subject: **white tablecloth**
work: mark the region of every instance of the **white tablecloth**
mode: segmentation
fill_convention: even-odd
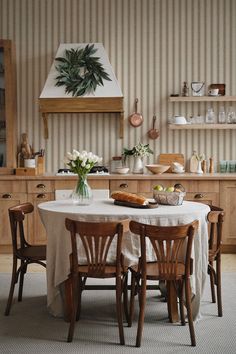
[[[71,252],[71,245],[70,234],[65,228],[65,217],[83,221],[89,220],[92,221],[105,221],[129,218],[144,223],[163,226],[172,226],[189,223],[196,219],[199,221],[199,227],[194,240],[193,254],[194,262],[194,273],[191,280],[192,284],[192,290],[194,294],[193,303],[193,315],[195,319],[199,317],[200,301],[207,273],[208,245],[208,236],[206,216],[210,210],[209,206],[199,203],[186,201],[180,206],[168,206],[162,205],[154,209],[138,209],[114,205],[114,201],[111,199],[94,200],[92,204],[88,206],[82,206],[74,205],[71,200],[59,200],[42,203],[38,205],[40,215],[47,232],[47,304],[50,312],[56,316],[63,316],[63,305],[60,290],[60,286],[68,277],[70,271],[69,260],[69,255]],[[125,261],[126,265],[136,264],[140,254],[140,250],[139,237],[129,232],[125,234],[122,250],[125,257]],[[112,249],[109,255],[111,262],[115,254],[114,249]],[[152,259],[152,252],[148,256]]]

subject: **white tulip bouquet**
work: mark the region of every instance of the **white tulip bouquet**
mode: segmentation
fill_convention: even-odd
[[[102,159],[96,155],[91,152],[84,151],[80,152],[74,149],[72,153],[68,152],[64,159],[64,163],[69,166],[71,172],[78,174],[81,178],[85,178],[90,171],[94,165],[101,163]]]

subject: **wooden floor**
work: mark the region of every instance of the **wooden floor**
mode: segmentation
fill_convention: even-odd
[[[222,257],[222,271],[227,272],[236,272],[236,254],[223,254]],[[10,255],[4,254],[0,255],[0,272],[6,273],[7,272],[11,272],[12,262],[12,256]],[[28,271],[33,272],[44,272],[45,270],[44,268],[38,265],[29,265]]]

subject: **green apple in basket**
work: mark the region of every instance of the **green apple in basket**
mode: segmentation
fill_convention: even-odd
[[[161,185],[159,184],[155,186],[154,187],[153,189],[157,191],[164,191],[164,187]]]
[[[175,190],[176,189],[172,186],[170,186],[166,188],[165,191],[168,192],[174,192]]]

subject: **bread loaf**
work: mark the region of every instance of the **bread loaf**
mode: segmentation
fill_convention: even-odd
[[[146,198],[142,196],[132,193],[120,191],[115,191],[111,193],[111,198],[118,201],[122,201],[139,204],[140,205],[144,205],[148,204],[148,202]]]

